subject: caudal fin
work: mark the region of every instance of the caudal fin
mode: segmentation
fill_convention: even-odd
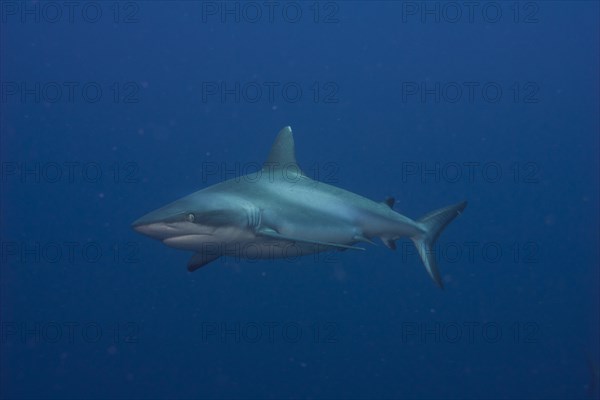
[[[434,245],[436,240],[447,225],[465,209],[467,202],[463,202],[433,211],[424,216],[417,221],[425,232],[411,238],[416,247],[428,273],[439,287],[443,288],[442,280],[438,269],[434,251]]]

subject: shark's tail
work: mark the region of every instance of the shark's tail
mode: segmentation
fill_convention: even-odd
[[[434,244],[438,237],[447,225],[465,209],[467,202],[463,202],[433,211],[420,218],[417,222],[425,232],[411,238],[416,247],[428,273],[440,288],[444,288],[437,265],[434,250]]]

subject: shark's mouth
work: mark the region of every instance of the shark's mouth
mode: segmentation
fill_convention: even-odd
[[[193,234],[186,234],[168,237],[163,239],[162,241],[165,245],[176,248],[187,250],[196,250],[205,246],[213,244],[217,245],[216,241],[213,240],[213,235],[209,233],[195,233]]]
[[[165,242],[169,240],[176,240],[190,236],[205,236],[213,234],[215,227],[207,226],[184,221],[185,222],[159,222],[144,224],[134,225],[134,230],[151,237]]]

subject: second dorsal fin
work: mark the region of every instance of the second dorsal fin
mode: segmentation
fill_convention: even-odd
[[[386,204],[389,208],[393,209],[393,207],[395,203],[395,198],[393,197],[388,197],[390,196],[386,197],[382,203]]]

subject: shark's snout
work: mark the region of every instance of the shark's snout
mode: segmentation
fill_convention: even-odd
[[[163,222],[146,222],[138,220],[132,224],[132,228],[137,232],[158,240],[163,240],[173,236],[177,236],[178,230],[170,224]]]
[[[161,240],[180,234],[179,230],[176,223],[183,220],[179,214],[181,214],[165,208],[162,208],[151,212],[134,221],[131,225],[134,230],[142,234]]]
[[[208,225],[199,220],[203,214],[186,211],[182,211],[182,207],[177,206],[175,207],[164,207],[149,213],[134,221],[131,225],[135,231],[142,234],[161,241],[168,245],[182,241],[188,236],[199,236],[211,235],[215,228],[215,226]]]
[[[162,240],[168,237],[179,235],[177,224],[187,221],[187,208],[185,202],[173,202],[173,203],[150,212],[135,220],[131,225],[134,230],[138,232],[156,239]]]

